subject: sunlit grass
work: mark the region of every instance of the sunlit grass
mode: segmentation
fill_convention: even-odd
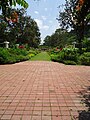
[[[31,58],[30,60],[33,61],[51,61],[51,59],[47,52],[42,52],[36,55],[36,56]]]

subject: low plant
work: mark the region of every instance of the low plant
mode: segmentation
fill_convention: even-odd
[[[9,63],[7,64],[14,63],[26,60],[30,59],[29,58],[28,53],[29,52],[24,49],[22,49],[16,48],[18,49],[12,48],[7,49],[5,48],[0,48],[0,64],[4,64]]]
[[[64,48],[64,49],[56,53],[57,52],[53,52],[53,55],[51,51],[51,60],[54,61],[61,62],[67,64],[77,64],[79,53],[78,55],[77,49]],[[66,63],[66,61],[67,61],[67,62]],[[71,62],[70,63],[70,61],[71,61]]]
[[[82,54],[79,58],[79,60],[80,64],[85,65],[89,65],[90,67],[90,52],[86,52]]]
[[[63,63],[67,65],[76,65],[78,64],[74,61],[68,60],[64,60]]]
[[[30,57],[30,58],[35,56],[35,54],[31,53],[30,52],[28,56]]]
[[[51,57],[51,60],[57,62],[61,62],[65,64],[76,65],[77,64],[86,65],[90,66],[90,52],[84,52],[83,54],[79,54],[79,52],[77,48],[76,49],[70,48],[65,48],[61,51],[56,52],[55,48],[54,50],[51,51],[51,55],[49,51],[49,53]],[[55,50],[55,53],[54,51]]]

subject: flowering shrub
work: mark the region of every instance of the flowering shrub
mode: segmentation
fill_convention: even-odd
[[[71,49],[65,49],[67,48],[63,49],[57,52],[56,51],[52,53],[51,51],[51,59],[54,61],[63,62],[67,60],[71,61],[69,60],[76,62],[77,62],[78,55],[77,50]]]
[[[56,52],[56,50],[52,50],[50,54],[50,51],[49,53],[51,57],[51,60],[57,62],[61,62],[65,64],[76,65],[77,64],[86,65],[90,65],[90,52],[84,52],[81,56],[78,52],[78,49],[65,48],[61,51]]]
[[[24,46],[22,45],[19,46],[20,49],[24,49]]]

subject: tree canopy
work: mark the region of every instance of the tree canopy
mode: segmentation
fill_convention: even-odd
[[[16,4],[18,4],[24,7],[25,8],[26,8],[28,7],[28,3],[24,0],[0,0],[0,9],[1,9],[3,14],[5,15],[7,11],[11,10],[9,9],[12,5],[16,6]]]
[[[68,37],[68,32],[65,30],[60,29],[56,29],[55,33],[54,33],[50,36],[46,36],[44,40],[44,44],[45,46],[54,47],[64,47],[65,45],[66,43],[67,45]]]
[[[65,8],[63,12],[59,12],[59,16],[58,20],[60,24],[60,27],[63,29],[71,29],[75,30],[77,37],[78,41],[80,45],[79,46],[81,50],[81,44],[84,37],[84,33],[85,29],[88,25],[88,24],[90,21],[90,0],[66,0]]]
[[[0,41],[3,42],[6,40],[10,42],[11,45],[12,43],[12,45],[16,43],[21,44],[26,44],[30,46],[31,47],[38,47],[38,46],[40,43],[40,34],[39,29],[36,22],[30,17],[32,16],[27,16],[26,13],[25,9],[21,8],[23,9],[11,9],[10,12],[11,16],[10,14],[11,17],[12,13],[14,13],[14,12],[18,14],[17,22],[16,20],[15,22],[15,18],[11,19],[8,18],[8,22],[7,23],[4,19],[4,16],[2,15],[0,15],[0,33],[3,33],[1,34],[0,35]]]

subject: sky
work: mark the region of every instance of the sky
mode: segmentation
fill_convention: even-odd
[[[48,35],[50,35],[54,33],[57,28],[59,28],[59,24],[57,20],[55,19],[58,18],[59,12],[60,9],[61,9],[62,11],[63,7],[60,8],[59,10],[58,6],[64,4],[65,4],[65,0],[34,0],[36,1],[32,0],[25,0],[28,2],[29,6],[27,10],[27,15],[29,15],[37,22],[41,35],[41,43],[43,43],[44,38]]]

